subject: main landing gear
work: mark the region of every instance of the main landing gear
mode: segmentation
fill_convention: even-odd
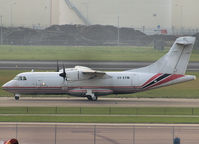
[[[89,101],[97,101],[98,97],[96,96],[92,96],[88,95],[85,97],[87,97]]]
[[[86,97],[87,97],[89,101],[97,101],[98,97],[94,95],[96,94],[92,93],[92,90],[87,90]]]
[[[15,96],[15,100],[19,100],[20,96],[19,94],[15,94],[14,98]]]

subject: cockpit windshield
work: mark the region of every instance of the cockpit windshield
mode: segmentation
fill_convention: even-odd
[[[20,81],[25,80],[26,80],[28,79],[24,76],[17,76],[13,79],[16,80],[22,80]]]

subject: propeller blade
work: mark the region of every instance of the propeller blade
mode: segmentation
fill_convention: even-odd
[[[63,73],[67,73],[65,71],[65,66],[63,64]]]
[[[59,64],[57,59],[57,72],[59,72]]]
[[[66,76],[65,67],[63,64],[63,73],[62,73],[58,75],[64,78],[64,80],[66,80]]]

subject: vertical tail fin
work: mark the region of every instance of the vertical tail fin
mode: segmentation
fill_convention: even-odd
[[[175,43],[174,43],[169,52],[157,61],[149,66],[137,69],[131,70],[129,71],[138,72],[143,72],[156,73],[160,73],[179,74],[185,74],[190,57],[195,41],[195,37],[181,37],[177,39],[176,39]]]

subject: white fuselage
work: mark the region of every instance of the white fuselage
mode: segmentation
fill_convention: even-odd
[[[17,75],[17,79],[12,80],[3,85],[3,89],[16,94],[67,94],[75,96],[86,96],[88,90],[95,94],[97,96],[101,96],[111,94],[126,94],[133,93],[150,89],[156,88],[173,84],[191,80],[196,78],[193,76],[188,76],[176,74],[172,74],[150,73],[126,72],[106,72],[111,77],[87,79],[82,79],[78,76],[73,80],[66,80],[59,76],[60,72],[28,72]]]

